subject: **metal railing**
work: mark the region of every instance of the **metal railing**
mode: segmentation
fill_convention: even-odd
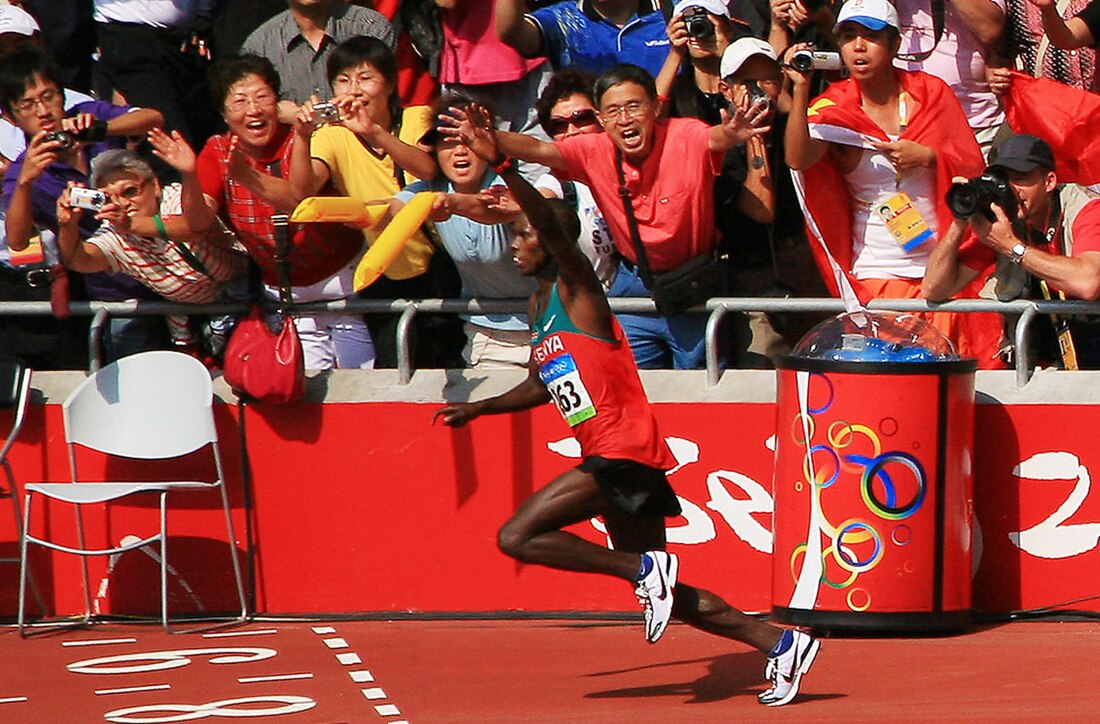
[[[401,315],[397,327],[397,362],[401,384],[409,383],[413,370],[410,343],[411,326],[417,314],[508,313],[527,312],[527,300],[462,300],[458,299],[392,300],[343,299],[290,305],[293,311],[310,312],[397,313]],[[967,313],[989,312],[1018,316],[1015,334],[1015,362],[1016,384],[1021,387],[1029,381],[1032,370],[1027,350],[1031,324],[1038,315],[1100,314],[1100,302],[1048,300],[1018,300],[1010,302],[974,299],[934,303],[919,299],[874,299],[867,306],[872,310],[907,312],[941,311]],[[830,298],[781,298],[729,297],[710,299],[706,305],[693,309],[690,313],[709,314],[706,327],[706,378],[708,387],[717,385],[723,371],[719,363],[718,330],[722,318],[729,313],[742,312],[839,313],[844,311],[843,301]],[[109,318],[174,314],[184,315],[244,313],[249,306],[243,303],[199,305],[146,301],[108,302],[71,302],[72,315],[93,317],[89,332],[89,370],[98,369],[102,359],[101,332]],[[53,314],[49,302],[20,302],[0,301],[0,316]],[[608,300],[615,313],[654,313],[653,301],[644,298],[616,298]],[[275,311],[278,302],[270,301],[270,310]]]

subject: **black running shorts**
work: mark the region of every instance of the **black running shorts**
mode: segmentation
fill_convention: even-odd
[[[598,456],[586,457],[578,467],[581,471],[592,474],[603,491],[614,505],[632,515],[653,515],[665,517],[672,517],[681,514],[681,507],[675,494],[668,482],[664,471],[631,460],[619,459],[608,459]]]

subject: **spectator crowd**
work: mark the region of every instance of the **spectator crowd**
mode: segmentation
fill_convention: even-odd
[[[713,296],[752,297],[849,295],[870,298],[1097,299],[1100,295],[1100,0],[285,0],[0,0],[0,302],[49,301],[52,315],[0,314],[0,352],[42,370],[87,367],[89,318],[70,314],[70,300],[160,300],[196,304],[281,298],[273,214],[290,213],[307,196],[341,196],[386,209],[369,229],[336,223],[291,223],[290,293],[295,303],[351,299],[526,299],[534,284],[515,267],[515,248],[535,232],[501,178],[515,167],[546,197],[564,199],[579,217],[581,248],[611,298],[647,298],[686,279]],[[417,316],[412,329],[414,367],[525,367],[531,338],[525,312]],[[294,314],[308,369],[395,367],[399,314],[335,311]],[[178,348],[217,367],[234,322],[233,317],[194,315],[112,317],[101,339],[107,360],[147,349]],[[657,305],[662,313],[618,315],[639,368],[702,367],[707,315]],[[718,333],[724,366],[767,368],[821,317],[746,313],[726,316]],[[1037,319],[1030,359],[1069,369],[1100,369],[1100,316]],[[1010,317],[933,311],[921,315],[984,369],[1012,362]],[[356,291],[354,270],[391,219],[423,190],[436,193],[433,209],[376,283]],[[490,163],[474,153],[472,117],[492,113],[501,156]]]

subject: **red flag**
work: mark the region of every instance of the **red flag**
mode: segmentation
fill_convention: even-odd
[[[1016,133],[1027,133],[1041,138],[1049,144],[1055,156],[1058,181],[1088,185],[1100,183],[1100,96],[1047,78],[1035,78],[1014,70],[1009,93],[1003,97],[1008,123]]]

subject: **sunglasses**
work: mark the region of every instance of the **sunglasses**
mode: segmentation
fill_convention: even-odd
[[[552,136],[559,134],[567,130],[570,125],[580,128],[590,126],[597,123],[597,116],[595,110],[589,108],[574,111],[566,117],[552,117],[547,121],[546,128],[547,133]]]

